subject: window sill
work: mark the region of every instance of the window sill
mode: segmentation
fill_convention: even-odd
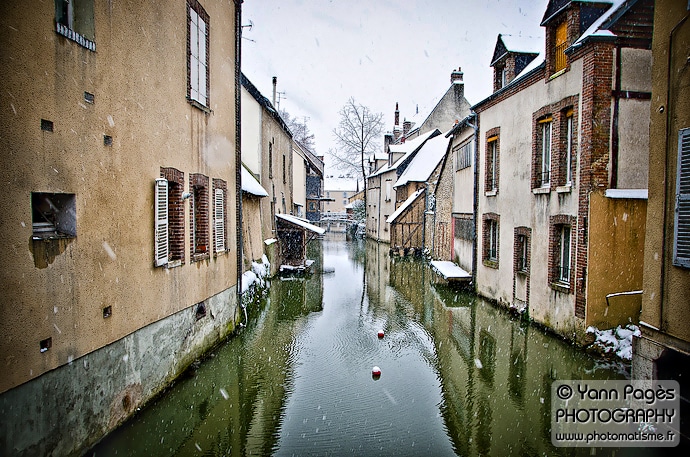
[[[567,71],[567,67],[566,67],[550,76],[548,79],[550,81],[562,75],[563,74]]]
[[[485,191],[485,196],[488,197],[493,197],[497,195],[497,189],[494,189],[490,191]]]
[[[516,271],[516,275],[517,274],[524,277],[528,277],[529,275],[527,270],[520,270]]]
[[[84,37],[84,36],[64,25],[56,22],[56,33],[68,39],[93,52],[97,51],[95,42]]]
[[[540,195],[549,194],[551,190],[550,187],[538,187],[540,188],[536,188],[532,189],[533,194],[536,195]]]
[[[190,104],[191,105],[197,108],[207,114],[211,114],[213,113],[211,109],[195,100],[190,98],[188,95],[187,100]],[[269,176],[270,179],[273,176]]]
[[[483,261],[483,265],[489,268],[496,269],[498,269],[499,268],[499,264],[498,260],[492,260],[484,259]]]
[[[177,260],[170,261],[166,264],[163,266],[167,269],[171,269],[174,268],[179,267],[182,265],[182,261],[181,259],[177,259]]]
[[[571,289],[570,284],[565,283],[561,282],[554,282],[556,283],[551,283],[551,288],[556,291],[564,293],[569,294],[571,293]]]
[[[210,256],[209,253],[193,253],[191,256],[191,261],[194,262],[209,259]]]
[[[557,193],[561,194],[564,193],[570,193],[572,188],[572,186],[570,185],[567,185],[563,186],[558,186],[556,189]]]

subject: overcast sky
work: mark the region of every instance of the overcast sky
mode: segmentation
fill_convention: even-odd
[[[243,28],[242,67],[244,73],[268,99],[272,98],[272,76],[278,76],[277,90],[285,93],[278,106],[294,116],[304,117],[316,138],[317,155],[325,155],[328,168],[328,149],[336,147],[332,132],[339,120],[338,113],[349,97],[377,112],[384,113],[385,130],[393,129],[395,102],[399,103],[401,121],[412,118],[418,109],[422,122],[449,87],[451,70],[461,67],[464,74],[465,96],[473,105],[492,93],[492,69],[489,65],[499,33],[543,37],[541,22],[548,0],[244,0],[242,24],[254,26]]]

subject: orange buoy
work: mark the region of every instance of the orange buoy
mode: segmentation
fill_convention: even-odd
[[[381,339],[384,337],[384,332],[381,328],[379,331],[378,329],[378,338]]]
[[[375,378],[377,378],[381,376],[381,370],[378,366],[374,366],[372,369],[372,376]]]

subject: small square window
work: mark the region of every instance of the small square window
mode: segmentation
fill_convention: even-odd
[[[50,337],[43,340],[41,340],[39,344],[41,353],[47,352],[52,346],[52,338]]]
[[[33,192],[31,196],[33,237],[37,239],[68,238],[72,238],[76,237],[76,196],[73,194]]]
[[[53,122],[49,120],[43,119],[41,119],[41,130],[51,132],[53,132],[54,128]]]
[[[103,317],[104,319],[109,318],[112,314],[112,306],[107,306],[103,308]]]

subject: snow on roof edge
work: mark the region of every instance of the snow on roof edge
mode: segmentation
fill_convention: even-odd
[[[393,223],[397,217],[408,207],[426,190],[423,188],[418,190],[397,208],[394,213],[389,216],[386,220],[387,223]]]
[[[290,215],[286,214],[276,214],[276,217],[280,218],[286,221],[294,224],[318,234],[325,234],[325,229],[311,224],[302,219],[295,216]]]

